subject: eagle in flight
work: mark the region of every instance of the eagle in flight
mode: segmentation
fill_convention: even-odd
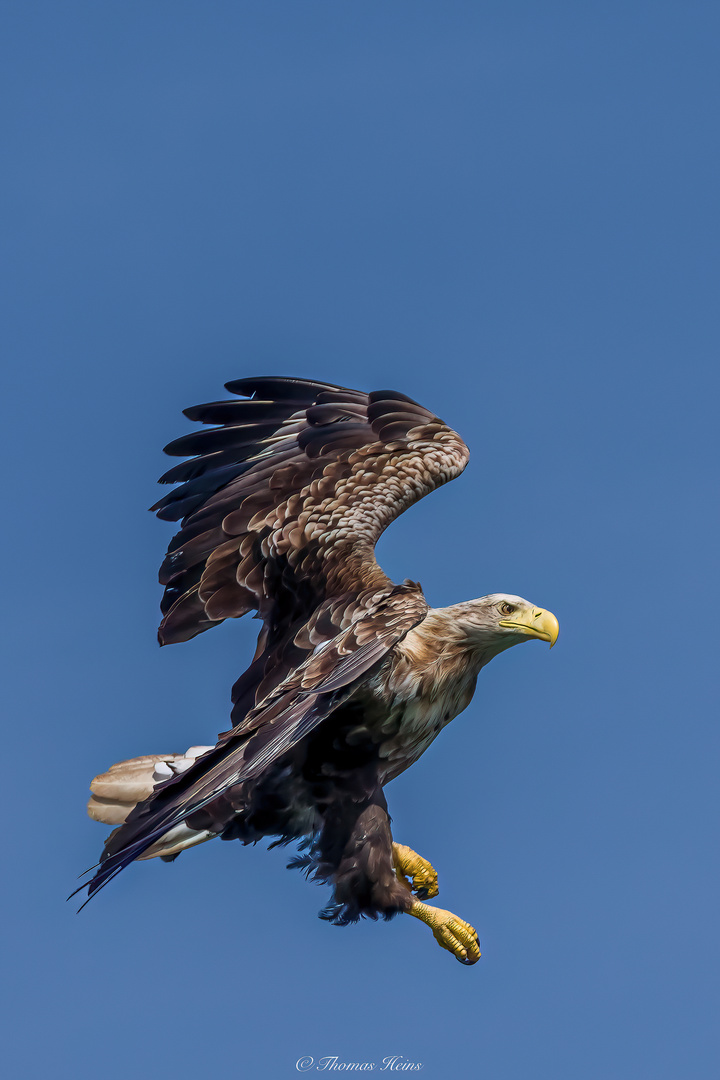
[[[429,925],[438,943],[464,964],[475,964],[480,955],[476,931],[460,917],[424,902],[438,894],[436,872],[427,860],[393,840],[384,787],[419,758],[446,724],[470,704],[479,671],[500,652],[535,637],[554,645],[559,629],[555,615],[515,595],[494,594],[441,609],[430,609],[417,582],[392,583],[377,563],[374,548],[385,528],[410,505],[463,472],[469,453],[461,437],[425,408],[397,391],[362,392],[311,380],[267,377],[240,379],[225,386],[236,397],[187,409],[187,418],[210,425],[168,444],[167,454],[187,459],[166,472],[160,482],[178,485],[152,508],[161,519],[181,522],[159,573],[164,592],[159,638],[162,645],[186,641],[229,618],[255,611],[263,623],[253,660],[232,688],[232,725],[213,746],[193,746],[182,754],[149,755],[118,763],[92,781],[89,814],[94,819],[114,826],[88,888],[88,899],[135,859],[174,859],[183,850],[216,837],[250,843],[267,836],[277,843],[300,841],[300,854],[291,862],[333,886],[331,904],[320,914],[336,924],[406,913]]]

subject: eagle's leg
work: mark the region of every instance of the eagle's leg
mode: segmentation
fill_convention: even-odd
[[[339,923],[347,923],[364,916],[389,918],[396,914],[409,911],[415,901],[407,887],[396,875],[393,863],[393,847],[387,805],[379,788],[363,803],[342,799],[336,800],[324,815],[324,823],[316,846],[318,877],[333,882],[334,890],[333,903],[323,916]]]
[[[480,957],[477,934],[470,925],[450,912],[430,906],[413,897],[403,876],[396,871],[397,858],[410,874],[431,866],[409,849],[393,843],[386,801],[379,788],[363,803],[337,799],[326,809],[323,826],[315,846],[318,876],[334,884],[334,902],[322,916],[339,924],[354,921],[362,915],[390,917],[400,912],[410,914],[429,925],[438,943],[464,964],[474,964]]]
[[[477,962],[481,955],[476,930],[466,922],[448,911],[433,907],[416,900],[407,912],[429,925],[439,945],[452,953],[461,962],[467,965],[471,965]]]
[[[425,900],[438,895],[438,875],[431,863],[406,846],[393,842],[392,847],[393,863],[397,877],[409,891],[413,892],[420,900]]]

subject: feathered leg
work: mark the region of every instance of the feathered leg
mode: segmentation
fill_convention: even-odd
[[[477,934],[473,927],[449,911],[432,907],[413,897],[404,874],[409,873],[437,891],[436,875],[428,862],[403,845],[393,845],[387,806],[382,790],[378,789],[369,801],[361,804],[347,800],[338,800],[329,807],[315,849],[318,860],[318,875],[334,884],[334,902],[322,916],[342,925],[363,916],[390,918],[400,912],[412,915],[429,925],[437,942],[464,964],[473,965],[480,957]]]
[[[355,921],[362,916],[390,918],[400,912],[409,911],[414,901],[407,888],[398,879],[394,871],[391,834],[387,807],[382,791],[378,789],[370,800],[360,803],[347,799],[336,799],[324,814],[323,826],[315,846],[314,854],[317,861],[317,876],[332,883],[334,887],[333,903],[322,915],[339,924]]]

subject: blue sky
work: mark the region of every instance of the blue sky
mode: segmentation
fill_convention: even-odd
[[[716,497],[718,226],[718,6],[707,3],[347,2],[21,3],[3,7],[4,407],[5,810],[3,919],[12,976],[1,1008],[12,1077],[293,1077],[302,1055],[377,1062],[392,1054],[424,1065],[421,1075],[496,1080],[704,1080],[718,1074],[717,685]],[[364,388],[397,388],[433,408],[464,435],[473,456],[464,476],[406,514],[379,543],[381,564],[396,579],[417,578],[437,606],[498,590],[519,593],[557,613],[562,633],[553,653],[535,643],[502,655],[482,675],[474,703],[388,792],[396,835],[431,859],[440,873],[440,901],[478,927],[484,958],[471,970],[456,964],[414,919],[336,930],[315,918],[327,894],[284,868],[285,853],[211,843],[170,864],[134,865],[78,917],[64,900],[77,874],[96,859],[105,831],[83,815],[88,780],[117,759],[207,742],[227,726],[229,687],[249,659],[257,623],[226,625],[186,645],[157,649],[158,567],[171,531],[144,510],[155,500],[163,445],[189,428],[181,408],[221,396],[223,381],[261,373],[304,375]]]

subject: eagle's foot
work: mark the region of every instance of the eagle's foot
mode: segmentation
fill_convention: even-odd
[[[463,964],[470,965],[475,964],[481,956],[477,934],[474,928],[451,912],[433,907],[416,900],[408,912],[430,926],[436,940],[441,947],[451,952]]]
[[[392,847],[393,863],[397,877],[405,886],[421,900],[429,899],[438,895],[438,874],[430,863],[407,846],[393,843]]]

